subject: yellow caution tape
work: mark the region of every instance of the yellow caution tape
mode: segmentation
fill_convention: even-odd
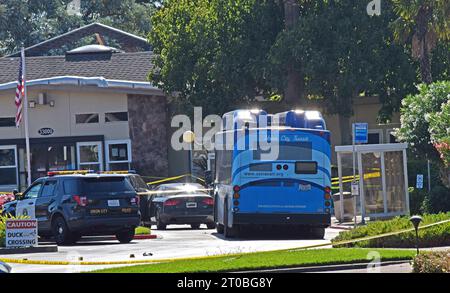
[[[211,256],[207,256],[176,258],[171,258],[148,260],[134,260],[112,261],[80,261],[76,262],[72,261],[55,261],[33,260],[22,259],[4,258],[0,258],[1,262],[9,263],[39,265],[116,265],[139,264],[165,263],[169,262],[180,261],[201,260],[218,258],[223,257],[231,257],[244,255],[241,253],[235,253],[233,254],[220,254]],[[414,231],[414,228],[410,228],[399,231],[386,233],[378,235],[365,237],[357,239],[342,241],[334,243],[326,243],[286,249],[267,251],[266,252],[296,251],[301,250],[329,246],[339,246],[363,241],[391,236]],[[423,229],[442,224],[450,222],[450,219],[418,227],[419,229]],[[247,254],[258,253],[256,252],[252,252]]]
[[[203,179],[188,173],[189,174],[185,174],[172,177],[166,178],[159,180],[146,183],[149,185],[159,184],[165,182],[176,180],[186,177],[190,177],[194,178],[203,182],[206,182]]]
[[[136,193],[140,196],[143,196],[155,194],[170,194],[174,193],[174,194],[182,192],[191,192],[181,189],[177,190],[172,190],[156,191],[140,192]],[[204,188],[202,189],[195,189],[191,191],[193,192],[210,191],[214,189],[210,188]]]
[[[379,172],[374,172],[370,173],[364,174],[364,179],[377,178],[381,176],[381,173]],[[353,179],[353,175],[348,175],[350,176],[343,176],[342,178],[343,180],[348,179]],[[339,181],[339,177],[335,177],[331,179],[333,180],[331,181]],[[357,180],[359,180],[359,175],[356,175],[355,178]]]
[[[166,178],[159,180],[146,183],[149,185],[152,185],[161,183],[169,181],[177,180],[185,177],[191,174],[185,174],[183,175],[182,175]]]

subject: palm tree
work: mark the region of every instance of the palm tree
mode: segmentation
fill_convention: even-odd
[[[446,41],[450,40],[450,0],[392,0],[394,5],[394,9],[399,16],[393,23],[394,35],[397,41],[402,43],[411,42],[411,52],[414,59],[419,60],[420,66],[421,81],[428,84],[432,82],[431,65],[431,55],[432,51],[436,46],[438,41]]]

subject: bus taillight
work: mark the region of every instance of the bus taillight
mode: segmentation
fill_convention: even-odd
[[[324,190],[325,192],[326,193],[330,194],[331,193],[331,189],[328,185],[327,188],[326,186]]]
[[[236,185],[233,187],[233,191],[237,193],[238,192],[240,191],[240,186]]]

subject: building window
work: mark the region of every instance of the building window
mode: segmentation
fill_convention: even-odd
[[[112,113],[105,113],[105,121],[106,123],[115,122],[124,122],[128,121],[128,112],[116,112]]]
[[[107,170],[111,171],[128,170],[130,169],[131,157],[131,144],[130,140],[118,140],[114,141],[107,141],[106,146]]]
[[[0,146],[0,186],[17,186],[17,167],[16,150],[16,146]]]
[[[82,142],[77,144],[78,168],[82,170],[86,170],[103,171],[102,143],[101,142]]]
[[[14,127],[16,126],[15,119],[14,117],[1,117],[0,120],[0,127]]]
[[[92,114],[76,114],[75,116],[76,124],[84,124],[99,123],[99,114],[94,113]]]
[[[388,143],[398,143],[398,142],[395,136],[393,135],[394,131],[395,130],[389,129],[391,130],[387,130]]]
[[[368,144],[380,144],[382,141],[382,131],[379,129],[368,130]]]

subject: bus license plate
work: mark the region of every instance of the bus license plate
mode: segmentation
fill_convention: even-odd
[[[108,206],[111,207],[119,207],[120,205],[120,204],[119,200],[108,200]]]
[[[186,208],[197,208],[197,203],[195,202],[187,202],[186,204]]]

